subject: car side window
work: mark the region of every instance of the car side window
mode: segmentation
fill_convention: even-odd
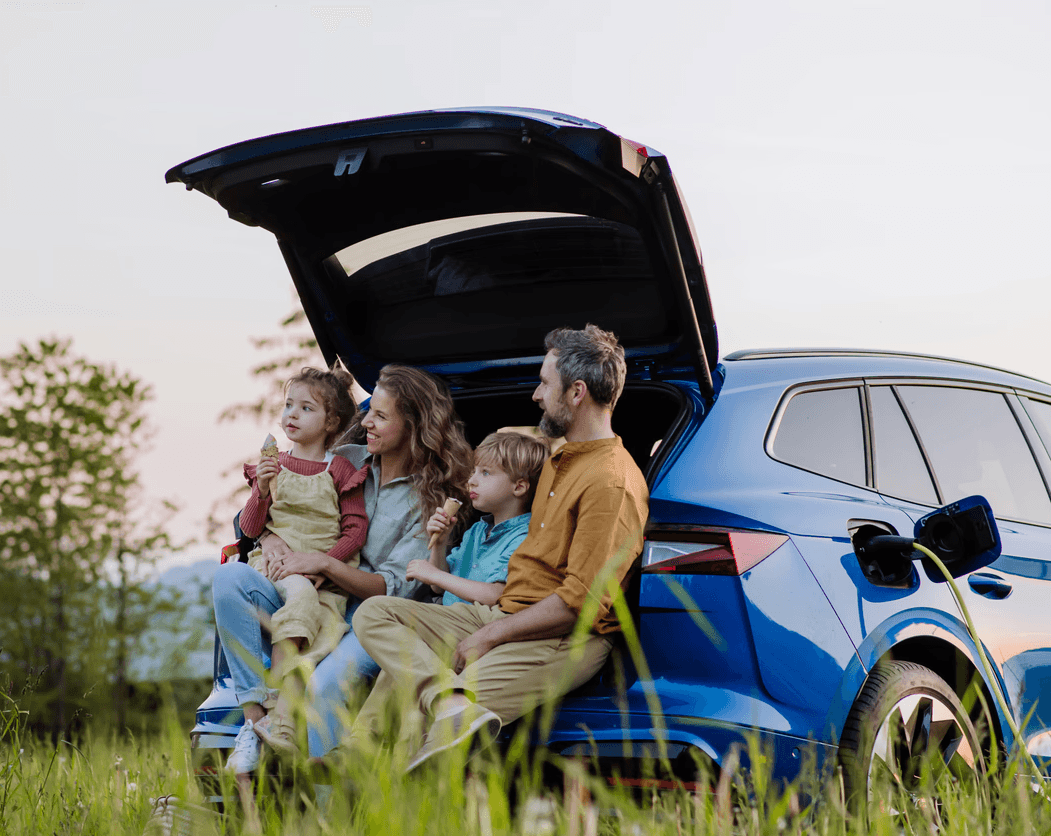
[[[999,393],[951,387],[917,386],[899,386],[896,390],[918,433],[938,481],[945,503],[973,494],[986,496],[997,516],[1051,523],[1051,501],[1025,438],[1004,396]]]
[[[872,424],[876,487],[882,494],[929,505],[939,505],[937,493],[915,437],[890,386],[880,386],[869,389],[872,417]]]
[[[860,394],[858,388],[852,387],[796,393],[788,402],[778,425],[772,448],[773,455],[779,460],[841,481],[864,486],[866,481],[864,441]]]

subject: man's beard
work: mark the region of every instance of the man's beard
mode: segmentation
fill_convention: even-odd
[[[566,404],[559,402],[557,410],[550,412],[545,410],[539,423],[539,429],[546,437],[554,439],[564,437],[572,420],[572,412]]]

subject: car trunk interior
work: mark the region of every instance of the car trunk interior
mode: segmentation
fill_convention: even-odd
[[[675,387],[665,383],[628,381],[613,413],[613,430],[621,437],[626,448],[649,480],[652,476],[649,465],[657,460],[662,443],[669,440],[679,424],[687,404],[686,399]],[[493,389],[455,395],[457,412],[464,422],[468,441],[474,447],[488,434],[505,427],[537,426],[541,416],[540,408],[532,399],[533,390],[522,387],[511,389]]]

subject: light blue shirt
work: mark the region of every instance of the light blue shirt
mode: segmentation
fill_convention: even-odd
[[[525,513],[494,526],[492,516],[486,514],[468,530],[463,537],[460,545],[447,556],[450,574],[470,580],[488,583],[506,583],[509,558],[525,538],[528,530],[531,513]],[[446,591],[442,599],[444,605],[463,602],[470,603]]]
[[[346,458],[359,468],[366,464],[371,464],[364,486],[364,499],[369,525],[366,541],[361,550],[359,569],[380,575],[385,581],[387,596],[432,600],[430,587],[418,581],[407,581],[405,576],[409,561],[416,559],[428,560],[427,536],[422,527],[418,493],[409,477],[396,478],[381,487],[377,483],[378,474],[372,458],[364,445],[349,444],[334,448],[333,452]]]

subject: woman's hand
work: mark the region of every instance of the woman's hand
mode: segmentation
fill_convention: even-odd
[[[279,580],[288,576],[297,574],[306,576],[316,579],[324,575],[324,571],[332,559],[328,555],[318,552],[291,552],[270,562],[269,567],[271,580]]]
[[[270,488],[272,480],[277,476],[281,469],[278,459],[274,457],[262,457],[256,469],[256,482],[261,496],[266,499],[270,494]]]
[[[406,572],[406,580],[411,581],[416,580],[429,584],[435,584],[443,573],[427,560],[415,559],[409,562]]]
[[[259,537],[259,546],[265,559],[269,565],[276,559],[284,557],[292,553],[290,547],[285,543],[281,537],[268,531]]]
[[[450,516],[441,508],[439,507],[428,521],[426,526],[426,530],[432,537],[436,534],[438,535],[437,546],[444,546],[448,538],[452,526],[457,518],[456,515]]]

